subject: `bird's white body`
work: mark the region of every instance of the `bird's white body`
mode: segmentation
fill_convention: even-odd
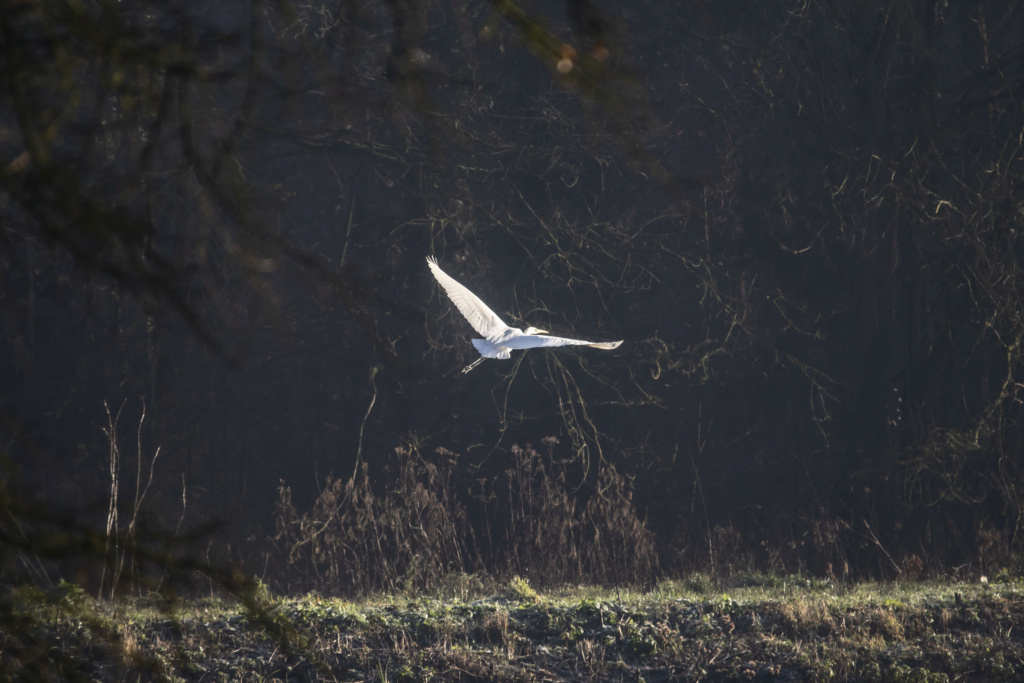
[[[451,300],[471,325],[484,338],[472,340],[473,345],[481,355],[479,359],[465,368],[462,372],[466,373],[486,358],[509,359],[512,350],[573,345],[579,345],[608,350],[617,348],[623,342],[594,342],[545,335],[545,331],[530,326],[525,330],[508,326],[475,295],[469,290],[444,272],[438,265],[435,257],[427,257],[428,266]]]

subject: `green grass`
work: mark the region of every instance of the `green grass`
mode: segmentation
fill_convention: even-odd
[[[103,680],[143,679],[192,680],[261,680],[282,678],[357,681],[731,680],[890,681],[1018,680],[1024,677],[1024,583],[864,583],[841,587],[815,579],[747,575],[722,583],[700,576],[661,584],[647,592],[580,586],[540,592],[520,578],[486,592],[487,581],[474,582],[480,593],[456,596],[378,596],[354,602],[310,594],[299,598],[270,598],[265,611],[256,616],[232,602],[210,599],[179,603],[171,607],[148,600],[97,602],[77,593],[20,600],[18,614],[37,621],[37,638],[49,641],[48,648],[28,648],[52,675]],[[26,663],[11,656],[6,630],[0,634],[0,663],[7,678]]]

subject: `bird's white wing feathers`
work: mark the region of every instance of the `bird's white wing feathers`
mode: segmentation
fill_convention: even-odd
[[[591,343],[587,345],[591,347],[603,350],[612,350],[618,348],[623,342],[623,340],[612,342],[607,342]]]
[[[474,294],[467,288],[445,273],[438,265],[435,257],[427,257],[428,266],[435,277],[457,308],[476,331],[486,339],[494,338],[510,328]]]
[[[435,258],[427,256],[427,262],[433,274],[457,308],[477,332],[483,336],[484,340],[472,340],[474,345],[483,357],[506,359],[510,357],[509,350],[574,345],[581,345],[606,350],[611,350],[619,347],[623,341],[607,342],[595,342],[537,334],[524,334],[521,330],[509,327],[475,295],[464,286],[448,275],[439,267]]]
[[[513,349],[522,349],[548,347],[555,347],[571,345],[581,345],[606,350],[612,350],[621,345],[623,341],[607,342],[596,342],[543,335],[525,335],[505,341],[503,345]]]

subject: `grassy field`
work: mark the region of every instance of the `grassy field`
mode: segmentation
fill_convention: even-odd
[[[382,596],[355,602],[320,597],[280,598],[263,594],[259,609],[215,598],[165,605],[142,599],[97,603],[73,587],[15,600],[11,615],[22,628],[0,631],[2,678],[40,674],[44,679],[149,680],[528,681],[585,680],[658,681],[1000,681],[1024,680],[1024,582],[862,584],[839,586],[813,579],[753,575],[718,583],[700,575],[682,582],[666,582],[646,593],[575,587],[540,594],[519,578],[492,592],[471,577],[455,578],[444,594],[432,597]]]

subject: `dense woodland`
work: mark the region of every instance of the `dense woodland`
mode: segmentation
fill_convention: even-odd
[[[276,590],[345,593],[434,586],[452,574],[520,575],[544,582],[643,583],[693,570],[802,572],[839,580],[1020,572],[1024,489],[1024,157],[1024,7],[1010,0],[845,2],[827,0],[631,2],[373,1],[131,2],[17,2],[0,17],[0,398],[4,577],[48,583],[65,576],[94,588],[144,576],[154,557],[240,563]],[[428,254],[511,323],[594,340],[626,340],[617,351],[534,350],[459,373],[474,357],[472,331],[425,268]],[[96,555],[95,571],[61,572],[77,552]]]

